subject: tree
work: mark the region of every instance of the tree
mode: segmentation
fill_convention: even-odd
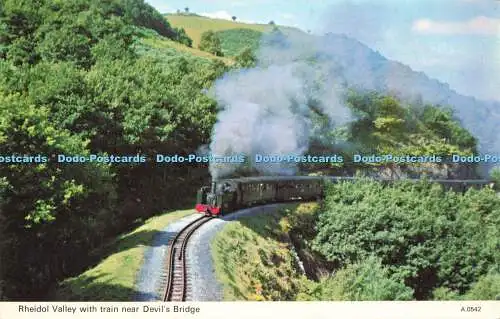
[[[63,25],[60,29],[49,32],[45,35],[43,40],[39,45],[38,50],[43,59],[49,61],[70,61],[74,62],[78,65],[84,67],[89,68],[93,63],[91,52],[91,40],[88,35],[75,33],[72,26]]]
[[[203,51],[209,52],[217,56],[223,56],[220,39],[214,31],[210,30],[203,33],[200,40],[199,49]]]
[[[275,22],[272,20],[267,24],[271,25],[275,25]]]
[[[171,39],[175,39],[175,33],[174,31],[165,17],[150,5],[144,2],[144,0],[136,0],[132,1],[128,0],[126,1],[117,1],[117,3],[123,3],[123,9],[113,9],[115,10],[123,10],[123,12],[126,22],[139,26],[156,30],[160,34]],[[113,14],[112,8],[108,14]],[[69,3],[73,3],[73,1],[68,1]]]
[[[249,68],[255,66],[257,59],[254,53],[250,47],[246,47],[245,49],[241,51],[242,52],[235,57],[236,64],[240,67]]]
[[[9,297],[26,298],[43,292],[50,284],[78,268],[82,258],[72,254],[75,250],[88,251],[102,243],[104,233],[116,218],[113,208],[113,195],[115,186],[107,165],[91,164],[78,166],[53,163],[44,165],[1,165],[0,175],[8,178],[1,180],[4,195],[0,204],[0,211],[8,211],[2,231],[8,241],[0,252],[0,260],[7,261],[2,266],[5,276],[6,285],[4,293]],[[86,142],[80,137],[63,128],[61,124],[50,119],[50,112],[47,106],[35,104],[31,97],[22,97],[18,95],[0,96],[0,134],[2,141],[0,148],[1,154],[27,154],[32,153],[45,154],[87,155]],[[42,85],[53,93],[58,83],[48,82]],[[92,203],[99,203],[98,210]]]
[[[184,28],[174,28],[174,31],[175,29],[177,35],[175,39],[176,41],[185,45],[189,47],[192,47],[192,40],[186,33]]]
[[[232,20],[235,21],[236,21],[237,17],[236,16],[232,16]]]
[[[467,293],[464,299],[471,300],[500,300],[500,272],[493,270],[488,274],[480,278]]]
[[[189,7],[185,7],[185,9],[184,7],[185,13],[189,13]]]

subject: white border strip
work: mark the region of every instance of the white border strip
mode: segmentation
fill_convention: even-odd
[[[27,302],[23,303],[6,302],[0,303],[0,319],[23,319],[27,318],[46,319],[72,318],[77,319],[85,319],[110,318],[117,319],[140,318],[196,318],[219,319],[287,319],[302,318],[307,319],[360,318],[364,319],[373,318],[388,319],[397,318],[412,319],[416,318],[429,319],[437,318],[442,319],[482,318],[489,319],[500,319],[500,301],[453,301],[437,302],[417,301],[415,302],[203,302],[193,303],[131,302],[97,302],[31,303]],[[83,312],[79,309],[94,307],[97,311],[93,312]],[[105,312],[106,308],[115,312]]]

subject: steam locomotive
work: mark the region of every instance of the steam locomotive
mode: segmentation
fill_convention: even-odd
[[[196,211],[209,215],[216,216],[224,215],[235,211],[241,209],[259,205],[298,201],[313,201],[323,198],[325,183],[329,181],[335,183],[345,181],[353,181],[357,179],[356,177],[350,177],[330,176],[326,177],[312,176],[292,176],[290,177],[255,177],[227,179],[212,182],[211,187],[207,186],[201,187],[197,194],[197,202],[195,206]],[[462,192],[471,187],[482,187],[492,183],[487,180],[431,180],[431,181]],[[378,179],[386,184],[394,181],[394,180]],[[411,181],[418,181],[418,179],[407,179]]]

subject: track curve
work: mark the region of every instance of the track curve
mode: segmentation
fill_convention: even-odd
[[[168,252],[166,260],[167,272],[166,281],[162,299],[164,301],[185,301],[187,293],[187,277],[186,250],[187,244],[190,238],[195,231],[204,224],[213,219],[215,217],[209,216],[201,216],[201,217],[191,222],[179,231],[169,244],[168,248]]]

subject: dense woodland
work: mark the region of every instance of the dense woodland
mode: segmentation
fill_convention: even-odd
[[[316,233],[304,235],[313,250],[318,252],[337,269],[337,276],[326,278],[308,291],[315,299],[372,300],[452,300],[456,299],[493,300],[500,297],[500,198],[492,189],[470,190],[464,194],[447,191],[441,186],[424,181],[417,184],[402,182],[390,187],[367,180],[330,186],[322,212],[317,212],[309,216],[308,225],[301,225],[303,230],[313,222]]]
[[[226,52],[237,62],[229,67],[218,59],[210,59],[171,49],[162,49],[146,45],[144,38],[169,39],[189,48],[193,44],[184,30],[172,27],[165,18],[142,0],[43,0],[33,1],[5,0],[0,3],[0,154],[127,154],[189,153],[208,143],[217,112],[216,102],[204,93],[223,73],[242,67],[252,67],[255,62],[255,33],[249,32],[248,43],[228,46],[237,31],[205,35],[202,48],[216,55]],[[45,164],[0,164],[0,299],[21,300],[44,298],[48,290],[61,279],[77,274],[91,264],[89,253],[113,237],[146,218],[165,209],[188,202],[186,185],[192,185],[193,189],[209,177],[206,167],[182,167],[151,165],[113,165],[97,164],[65,165],[50,162]],[[325,134],[326,140],[313,141],[310,152],[326,151],[340,137],[355,149],[418,154],[430,153],[471,152],[476,148],[476,140],[455,121],[451,111],[433,106],[410,106],[386,95],[353,93],[348,102],[359,120],[342,130]],[[477,261],[479,267],[462,275],[468,279],[438,276],[437,282],[450,281],[449,288],[467,289],[471,279],[484,274],[489,267]],[[327,237],[320,237],[316,244],[319,250],[334,259],[347,253],[328,249]],[[483,215],[498,221],[498,203],[485,204],[491,193],[473,193],[483,205],[489,205],[496,215]],[[353,194],[366,191],[375,192],[373,185],[356,185]],[[467,211],[456,206],[463,199],[450,197],[448,202],[465,216]],[[446,267],[448,274],[454,266],[451,256]],[[436,261],[427,257],[419,261],[422,265]],[[384,198],[389,204],[395,194],[389,192]],[[339,204],[330,198],[331,212]],[[381,252],[377,253],[387,264],[391,261]],[[410,281],[414,278],[405,273],[399,276]],[[479,246],[484,238],[473,236]],[[484,258],[498,258],[485,251]],[[436,214],[447,207],[436,206]],[[324,119],[319,113],[317,121],[320,125]],[[458,241],[453,247],[465,249]],[[346,248],[355,245],[355,241],[346,243]],[[420,195],[411,193],[416,202]],[[430,235],[436,242],[440,235]],[[382,215],[384,207],[376,206]],[[422,227],[430,227],[427,220]],[[363,236],[372,236],[367,230]],[[406,272],[417,271],[407,267]],[[433,215],[421,215],[424,219]]]
[[[201,92],[226,70],[226,66],[220,62],[146,48],[140,42],[143,27],[152,28],[157,34],[188,44],[184,33],[171,27],[163,17],[143,1],[21,1],[14,0],[0,2],[0,154],[64,154],[73,155],[93,153],[125,154],[193,151],[206,142],[215,119],[215,103]],[[14,299],[40,298],[54,282],[82,270],[88,263],[88,252],[102,244],[105,239],[129,227],[136,219],[149,216],[183,197],[176,185],[189,182],[190,172],[148,165],[60,165],[50,162],[43,165],[1,165],[1,262],[2,296]]]

